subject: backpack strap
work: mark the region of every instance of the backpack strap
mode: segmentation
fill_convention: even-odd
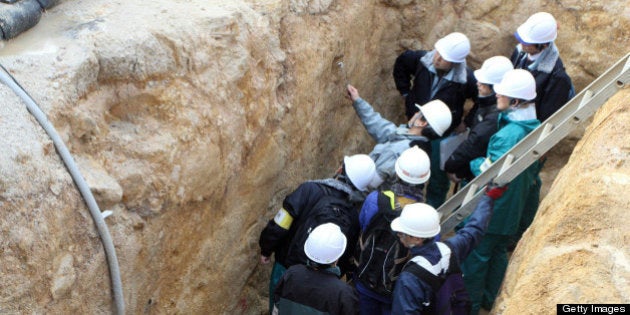
[[[418,277],[420,279],[430,285],[434,292],[437,292],[441,287],[445,280],[446,273],[451,271],[451,264],[454,260],[449,247],[445,244],[441,242],[436,242],[435,244],[440,252],[442,257],[436,265],[431,264],[427,259],[421,256],[413,256],[404,268],[403,271],[407,270]]]
[[[365,243],[364,236],[370,234],[365,232],[371,231],[372,228],[379,223],[380,218],[377,218],[379,214],[386,209],[394,209],[395,201],[395,194],[391,191],[382,191],[377,193],[377,205],[378,209],[376,214],[372,218],[359,238],[359,247],[362,252],[365,248],[366,244]]]
[[[429,307],[421,314],[469,314],[471,305],[470,298],[465,288],[458,259],[446,244],[439,242],[435,242],[442,255],[442,259],[437,264],[433,265],[425,258],[421,256],[416,256],[407,264],[403,270],[411,273],[431,287],[432,291],[431,303],[425,305]]]
[[[364,251],[365,247],[363,236],[369,234],[368,231],[371,231],[374,226],[379,224],[379,220],[383,220],[382,216],[386,211],[394,209],[395,199],[394,192],[388,190],[379,192],[376,198],[376,202],[378,209],[364,230],[359,238],[359,247]]]
[[[410,262],[404,267],[403,270],[411,273],[426,283],[432,288],[433,292],[437,292],[441,287],[444,283],[445,279],[439,276],[433,274],[416,263]]]
[[[385,190],[387,191],[382,191],[378,193],[377,202],[378,208],[379,210],[384,209],[382,210],[388,209],[388,210],[392,209],[392,210],[396,208],[396,197],[393,191],[389,190]]]
[[[383,191],[378,193],[377,198],[377,202],[378,210],[371,219],[369,223],[365,229],[366,232],[371,230],[372,227],[379,224],[379,220],[381,220],[384,218],[388,218],[389,221],[393,220],[393,215],[396,215],[392,211],[396,210],[396,198],[395,194],[391,191]]]

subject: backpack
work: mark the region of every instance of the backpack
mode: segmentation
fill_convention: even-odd
[[[355,264],[357,267],[355,278],[372,291],[380,295],[390,297],[393,291],[395,282],[403,268],[409,257],[408,251],[400,242],[395,232],[391,230],[390,223],[399,216],[402,208],[400,204],[406,201],[410,203],[415,201],[405,198],[396,198],[392,191],[386,191],[384,192],[379,192],[377,200],[378,206],[378,210],[360,237],[355,256]]]
[[[304,245],[311,231],[316,227],[324,223],[333,223],[339,226],[342,232],[350,242],[356,240],[356,236],[358,232],[358,212],[355,206],[348,198],[338,197],[330,190],[333,189],[325,185],[319,185],[323,188],[325,195],[316,202],[307,213],[302,216],[288,248],[287,257],[296,257],[299,263],[306,264],[308,259],[304,251]],[[344,268],[342,260],[339,267]]]
[[[449,266],[446,274],[436,275],[418,264],[411,261],[405,265],[403,270],[413,274],[431,287],[433,294],[430,305],[423,310],[421,314],[437,314],[466,315],[470,313],[472,303],[469,295],[464,285],[463,275],[457,260],[454,255],[450,255]],[[445,246],[445,244],[439,243]]]

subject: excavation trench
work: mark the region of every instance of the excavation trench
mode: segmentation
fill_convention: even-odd
[[[113,2],[65,0],[44,12],[36,26],[3,43],[0,62],[27,90],[57,130],[76,161],[101,210],[113,211],[106,219],[119,260],[125,307],[128,313],[258,314],[265,309],[269,269],[258,264],[258,236],[265,223],[278,209],[284,196],[305,180],[331,176],[344,155],[365,152],[373,146],[344,94],[346,77],[377,110],[395,122],[403,120],[402,103],[390,75],[396,56],[405,49],[431,49],[436,39],[454,30],[468,33],[473,47],[467,63],[474,69],[488,56],[509,54],[515,43],[511,33],[522,21],[522,3],[498,5],[491,1],[465,7],[447,0],[429,4],[404,1],[383,1],[360,5],[350,1],[192,1],[177,4],[166,0]],[[531,313],[546,313],[559,302],[628,303],[627,241],[628,200],[622,192],[628,182],[626,115],[628,102],[627,87],[599,110],[581,142],[582,132],[575,133],[551,151],[542,174],[544,200],[533,226],[513,256],[497,313],[513,314],[535,301],[541,307]],[[1,87],[0,126],[0,200],[1,263],[0,313],[112,313],[115,308],[106,256],[99,236],[85,204],[48,136],[29,114],[24,104],[9,88]],[[561,21],[562,29],[556,42],[579,91],[625,54],[630,46],[625,1],[613,1],[596,8],[580,4],[548,4],[544,7]],[[533,13],[543,7],[527,2]],[[343,61],[345,73],[341,72],[338,63]]]

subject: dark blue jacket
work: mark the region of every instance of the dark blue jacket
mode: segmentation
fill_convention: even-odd
[[[458,262],[463,261],[473,249],[481,240],[492,216],[493,201],[488,195],[483,195],[466,225],[456,233],[456,235],[442,242],[451,249],[451,255],[455,255]],[[422,310],[430,304],[433,293],[430,285],[419,279],[413,274],[407,271],[403,271],[397,281],[394,290],[393,297],[392,314],[420,314]],[[443,259],[435,241],[410,249],[413,257],[418,256],[422,256],[432,264],[437,264]]]
[[[290,314],[326,314],[353,315],[359,313],[358,298],[353,288],[338,278],[334,271],[330,269],[315,269],[311,267],[303,265],[295,265],[289,268],[278,283],[274,292],[274,301],[279,311],[279,315]]]
[[[459,145],[445,163],[444,170],[449,173],[454,173],[458,178],[463,179],[472,180],[474,176],[470,169],[470,161],[479,157],[485,157],[490,139],[497,131],[497,121],[499,112],[496,106],[496,97],[494,94],[487,97],[480,97],[468,116],[471,121],[467,124],[470,128],[470,132],[466,140]]]
[[[531,72],[535,79],[536,83],[536,91],[537,95],[535,100],[537,117],[542,123],[546,120],[566,103],[568,102],[572,84],[571,80],[566,71],[555,44],[551,43],[551,45],[542,51],[540,57],[533,63],[529,65],[524,65],[523,62],[527,57],[520,44],[515,48],[510,59],[517,69],[525,69]]]
[[[432,59],[435,51],[414,51],[408,50],[398,56],[394,64],[393,75],[396,86],[401,95],[406,95],[405,113],[408,119],[412,117],[414,113],[418,111],[414,104],[422,105],[432,100],[438,99],[443,101],[450,109],[452,113],[452,122],[451,127],[443,135],[447,135],[456,127],[460,124],[464,111],[464,106],[465,100],[469,98],[475,100],[478,93],[476,82],[471,69],[467,67],[465,62],[460,64],[456,64],[449,72],[445,74],[437,85],[438,87],[433,96],[432,85],[437,76],[430,69],[432,67]]]

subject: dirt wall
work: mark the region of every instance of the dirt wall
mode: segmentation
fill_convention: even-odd
[[[544,8],[558,17],[561,27],[557,42],[568,70],[579,90],[629,50],[629,26],[626,1],[589,2],[573,1],[527,1],[526,12],[520,2],[487,1],[475,3],[446,1],[290,1],[113,1],[65,0],[46,12],[35,27],[1,46],[0,61],[37,102],[63,138],[102,209],[114,212],[106,219],[119,257],[127,313],[257,314],[264,309],[268,269],[259,267],[257,239],[261,229],[279,206],[282,198],[304,180],[331,176],[345,155],[369,151],[372,145],[343,92],[346,78],[385,116],[396,122],[402,121],[402,101],[395,90],[391,73],[395,57],[406,48],[429,49],[438,38],[452,31],[462,31],[470,37],[473,50],[468,60],[473,69],[491,55],[508,54],[515,43],[511,33],[528,15]],[[6,87],[1,87],[0,108],[0,249],[0,313],[111,313],[113,308],[110,279],[102,244],[85,204],[46,134],[25,109],[23,102]],[[343,61],[346,75],[337,66]],[[614,178],[601,184],[614,185]]]

